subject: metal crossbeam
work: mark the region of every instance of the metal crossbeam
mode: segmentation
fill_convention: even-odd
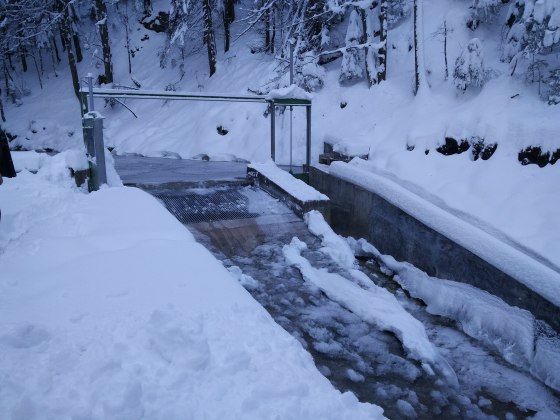
[[[240,102],[273,103],[279,106],[311,106],[311,101],[306,99],[288,98],[267,98],[266,96],[254,95],[209,94],[204,93],[192,92],[160,91],[125,89],[110,89],[92,88],[93,97],[114,98],[125,99],[127,98],[146,99],[181,100],[194,101],[207,101]],[[83,88],[79,91],[83,95],[88,95],[89,90]]]

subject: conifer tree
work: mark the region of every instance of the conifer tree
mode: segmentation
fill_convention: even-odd
[[[466,47],[459,56],[456,61],[453,76],[455,86],[459,89],[464,91],[469,87],[482,87],[486,80],[486,71],[484,67],[484,59],[481,41],[477,38],[470,40]]]
[[[346,47],[343,52],[343,57],[339,79],[340,83],[347,83],[363,79],[364,76],[362,55],[360,53],[360,49],[355,47],[361,43],[363,37],[363,25],[357,9],[353,9],[350,15],[346,34],[345,43]]]

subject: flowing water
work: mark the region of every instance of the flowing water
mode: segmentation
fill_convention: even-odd
[[[294,236],[305,242],[309,248],[303,254],[314,266],[344,275],[343,270],[320,250],[322,242],[309,232],[305,224],[283,204],[255,187],[232,186],[223,188],[159,190],[155,188],[150,191],[219,259],[234,273],[243,273],[243,283],[256,300],[262,304],[277,322],[301,343],[313,357],[317,367],[340,391],[352,391],[360,400],[381,405],[389,418],[527,418],[539,412],[546,418],[552,418],[560,412],[559,396],[531,376],[504,361],[499,355],[462,332],[453,321],[427,314],[423,303],[411,298],[393,280],[382,273],[376,262],[369,260],[359,260],[359,267],[376,284],[390,291],[407,311],[423,323],[430,339],[456,372],[460,383],[459,389],[449,386],[443,378],[429,374],[415,361],[407,357],[399,340],[392,334],[381,330],[330,299],[316,287],[304,281],[299,271],[286,263],[282,249]]]

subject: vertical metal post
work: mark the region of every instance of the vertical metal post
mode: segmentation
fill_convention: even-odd
[[[90,191],[98,190],[101,185],[107,183],[105,156],[105,151],[103,137],[103,117],[99,114],[95,112],[90,112],[84,115],[83,122],[84,141],[89,160],[89,173],[88,186]]]
[[[273,100],[270,103],[271,126],[271,157],[273,161],[274,163],[275,161],[275,135],[276,131],[275,126],[275,114],[276,106]]]
[[[290,48],[290,85],[293,85],[294,81],[294,51],[296,39],[292,38],[289,40]],[[292,173],[293,153],[293,106],[290,106],[290,155],[289,157],[290,173]]]
[[[306,149],[306,168],[305,172],[309,174],[310,170],[311,160],[311,105],[307,105],[309,106],[306,106],[306,118],[307,126]]]
[[[88,84],[88,112],[93,111],[94,111],[94,107],[93,86],[93,75],[89,72],[86,77]]]
[[[80,92],[80,100],[81,114],[82,118],[89,112],[88,105],[88,101],[87,94],[83,92]]]
[[[97,177],[98,187],[104,184],[107,184],[106,166],[105,157],[105,151],[103,135],[103,118],[97,113],[95,120],[93,138],[94,136],[95,159],[97,166]]]

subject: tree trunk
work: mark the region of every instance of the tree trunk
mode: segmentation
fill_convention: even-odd
[[[417,4],[418,0],[414,0],[413,5],[413,29],[414,51],[415,75],[415,94],[418,92],[420,84],[419,75],[418,50],[418,38],[417,27],[418,13],[417,9],[419,8]]]
[[[387,74],[387,54],[388,50],[387,45],[387,37],[388,29],[387,25],[388,5],[388,0],[381,0],[380,5],[379,19],[380,27],[380,31],[379,40],[383,45],[378,51],[377,55],[378,59],[377,68],[378,69],[377,78],[378,82],[385,81]]]
[[[107,12],[106,5],[104,0],[95,0],[96,10],[96,17],[98,21],[97,25],[98,27],[101,40],[104,68],[104,74],[102,78],[100,76],[100,82],[105,84],[112,83],[113,81],[112,58],[107,21]]]
[[[7,99],[10,95],[9,74],[9,72],[8,67],[6,62],[6,58],[4,56],[3,65],[3,69],[5,84],[6,93]]]
[[[423,16],[423,0],[414,0],[414,43],[415,65],[415,95],[418,95],[419,93],[428,91],[429,87],[426,77],[424,62]]]
[[[147,16],[151,15],[152,9],[152,5],[151,0],[144,0],[143,3],[144,15]]]
[[[69,25],[67,12],[66,12],[63,19],[60,22],[60,32],[61,38],[63,42],[63,46],[67,52],[69,65],[73,84],[74,91],[78,99],[80,98],[79,89],[80,91],[79,80],[74,53],[72,48],[70,35],[69,30]]]
[[[40,71],[35,55],[32,55],[32,57],[36,70],[38,79],[40,84],[40,88],[43,89],[43,85]]]
[[[61,60],[60,58],[58,49],[56,41],[56,39],[53,35],[53,37],[51,37],[51,44],[55,54],[56,54],[56,59],[59,64]],[[53,61],[53,66],[54,64],[54,59]]]
[[[234,3],[233,0],[223,0],[224,4],[223,6],[224,10],[223,15],[224,28],[225,32],[224,45],[224,52],[229,51],[230,45],[230,24],[234,21],[235,17]]]
[[[55,77],[58,77],[58,75],[56,71],[56,67],[55,54],[53,49],[51,47],[51,58],[53,67],[53,71],[55,75]],[[58,61],[60,61],[59,59]]]
[[[61,40],[62,50],[64,53],[66,50],[66,45],[64,40],[62,36],[62,33],[60,33]]]
[[[224,25],[224,52],[228,52],[230,47],[230,25],[228,21],[226,16],[226,12],[224,10],[224,15],[223,19]]]
[[[39,56],[40,71],[41,75],[44,75],[44,62],[42,53],[41,48],[37,48],[37,52]]]
[[[274,9],[272,9],[271,26],[270,45],[270,51],[273,55],[275,51],[275,45],[276,25],[276,14],[274,13]]]
[[[83,59],[79,37],[76,31],[71,27],[73,43],[76,54],[76,60],[79,64]]]
[[[129,11],[128,2],[124,2],[124,10],[119,8],[119,4],[117,2],[117,10],[121,17],[124,24],[125,34],[125,45],[127,50],[128,68],[129,74],[133,73],[132,72],[131,52],[130,41],[130,26]],[[144,6],[146,6],[145,4],[144,2]]]
[[[446,21],[444,21],[444,50],[445,70],[445,80],[447,80],[449,75],[448,68],[447,49],[447,36],[448,32],[447,30]]]
[[[203,0],[204,22],[204,42],[206,43],[207,47],[210,78],[215,73],[216,69],[216,49],[214,33],[212,19],[212,11],[210,3],[210,0]]]
[[[6,119],[4,111],[3,103],[1,95],[2,92],[0,88],[0,117],[3,122],[6,122]]]
[[[269,52],[270,50],[270,14],[269,10],[266,10],[264,14],[265,32],[265,52]]]
[[[24,47],[20,47],[22,48],[19,48],[19,52],[22,68],[23,72],[27,72],[28,67],[27,64],[26,55],[26,51]]]

